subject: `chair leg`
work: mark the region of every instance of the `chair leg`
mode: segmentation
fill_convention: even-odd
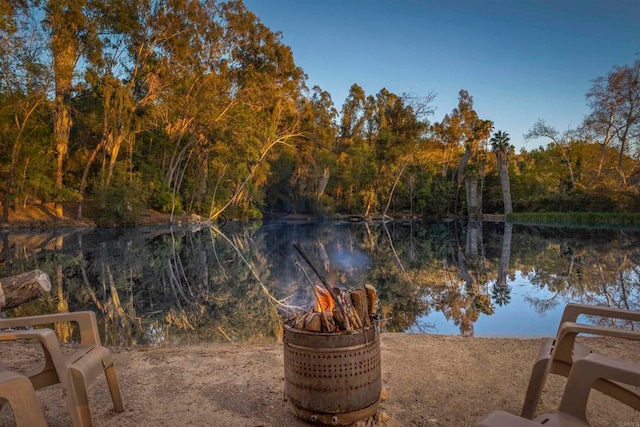
[[[104,370],[113,403],[115,412],[124,412],[124,407],[117,379],[115,368],[112,363]]]
[[[93,426],[90,410],[85,379],[81,371],[70,367],[69,372],[71,390],[65,390],[65,399],[67,403],[69,413],[74,427],[89,427]]]
[[[521,414],[523,418],[533,419],[548,375],[551,367],[551,356],[550,354],[553,347],[554,340],[547,340],[542,344],[536,361],[533,367],[529,381]]]
[[[0,401],[9,403],[11,407],[17,427],[46,427],[46,423],[41,411],[40,405],[37,399],[32,385],[28,378],[15,375],[14,379],[13,374],[5,373],[5,377],[12,377],[8,382],[11,384],[10,392],[0,394]]]

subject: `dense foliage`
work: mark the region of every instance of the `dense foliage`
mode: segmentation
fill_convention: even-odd
[[[616,67],[606,76],[596,78],[586,97],[591,111],[579,128],[561,134],[540,120],[531,127],[528,138],[546,138],[547,146],[515,154],[505,131],[493,134],[492,120],[478,118],[470,93],[461,89],[457,107],[438,122],[432,120],[434,95],[394,94],[383,88],[369,95],[355,82],[339,110],[328,92],[319,87],[307,88],[305,72],[296,65],[290,48],[238,0],[220,2],[213,0],[117,0],[0,0],[0,166],[4,223],[10,208],[40,202],[55,202],[61,216],[63,202],[75,202],[77,217],[87,214],[105,224],[134,222],[141,211],[151,209],[174,213],[193,213],[212,220],[218,217],[255,218],[267,213],[448,215],[534,211],[637,211],[640,174],[640,62]]]

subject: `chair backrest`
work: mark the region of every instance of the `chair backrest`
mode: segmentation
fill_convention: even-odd
[[[636,311],[627,310],[609,307],[570,303],[565,307],[558,329],[559,329],[564,322],[577,322],[578,317],[581,315],[605,317],[609,319],[615,319],[635,321],[640,321],[640,313]]]
[[[640,332],[618,328],[614,328],[591,325],[583,324],[572,322],[564,322],[560,325],[556,339],[556,344],[554,350],[553,358],[559,360],[569,363],[572,363],[575,358],[576,352],[575,340],[579,334],[584,334],[598,336],[604,336],[616,338],[621,338],[631,340],[640,341]]]
[[[27,326],[36,326],[49,325],[70,322],[77,323],[80,334],[80,346],[88,346],[101,345],[100,337],[98,331],[95,313],[88,311],[48,314],[11,318],[0,319],[0,328],[21,328]]]

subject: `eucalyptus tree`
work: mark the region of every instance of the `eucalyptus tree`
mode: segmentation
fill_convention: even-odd
[[[638,169],[638,157],[640,153],[640,59],[629,65],[616,66],[605,76],[599,77],[593,80],[593,85],[586,95],[591,111],[585,119],[583,126],[591,131],[598,139],[602,149],[598,171],[598,177],[602,172],[602,168],[608,148],[617,145],[618,156],[617,171],[621,183],[625,184],[628,176]],[[627,157],[635,158],[635,162],[631,163],[631,167],[625,167],[625,161]]]
[[[165,180],[164,184],[171,192],[171,206],[172,214],[182,197],[184,181],[192,180],[189,197],[197,206],[193,209],[203,213],[210,172],[209,166],[212,140],[220,128],[219,123],[224,121],[235,102],[230,94],[232,85],[225,77],[225,54],[228,47],[224,40],[224,30],[220,20],[221,8],[213,2],[194,2],[184,3],[167,2],[158,13],[154,14],[152,22],[160,40],[158,52],[148,66],[148,71],[157,81],[158,90],[152,104],[153,116],[169,144],[156,146],[155,155],[162,159],[162,171]],[[198,181],[193,180],[190,176],[198,176]]]
[[[460,188],[465,185],[468,215],[476,215],[481,213],[481,196],[478,190],[479,174],[480,168],[478,162],[481,141],[486,140],[490,136],[493,124],[490,120],[481,120],[473,107],[473,97],[465,90],[460,90],[458,100],[458,105],[450,115],[446,114],[442,121],[433,125],[434,136],[442,143],[443,151],[443,175],[446,175],[451,161],[463,150],[456,166],[454,180],[456,184],[456,189],[454,203],[454,210],[457,210],[457,204]],[[474,155],[475,157],[474,165],[468,169],[468,165]]]
[[[405,93],[398,95],[384,88],[374,95],[366,95],[361,87],[354,84],[341,110],[341,119],[338,137],[337,161],[340,166],[340,188],[335,188],[343,203],[343,207],[352,212],[360,208],[366,217],[376,211],[386,212],[401,177],[420,147],[428,128],[428,117],[433,111],[430,104],[435,95],[431,94],[423,97]]]
[[[134,164],[135,140],[137,134],[160,135],[173,143],[171,154],[160,161],[163,166],[166,177],[165,185],[172,189],[175,196],[184,172],[182,165],[185,151],[182,142],[196,140],[189,131],[197,111],[202,110],[202,104],[212,100],[203,93],[202,87],[211,82],[206,73],[217,62],[204,58],[216,58],[220,56],[213,46],[219,43],[220,31],[216,21],[217,8],[214,3],[135,0],[102,5],[99,15],[102,30],[103,62],[88,73],[88,80],[102,101],[103,113],[103,129],[101,138],[88,156],[80,185],[81,199],[87,187],[93,163],[99,153],[105,153],[96,187],[107,190],[111,184],[122,147],[127,146],[127,157],[123,164],[128,172],[128,185],[119,187],[128,193],[133,188],[134,170],[139,170],[142,165]],[[154,144],[153,153],[162,152],[162,144]],[[156,172],[147,170],[155,179]],[[143,196],[137,190],[135,198]],[[202,100],[199,105],[194,99]],[[154,188],[163,186],[155,183]]]
[[[365,185],[362,193],[365,197],[366,205],[364,215],[368,216],[371,209],[381,206],[388,194],[387,206],[383,212],[385,216],[388,208],[395,185],[390,189],[390,183],[397,183],[406,166],[406,162],[398,162],[399,158],[411,151],[407,146],[414,140],[410,128],[414,125],[417,129],[420,125],[410,109],[406,109],[402,98],[383,87],[375,96],[367,97],[367,109],[365,115],[369,117],[366,127],[367,143],[372,151],[371,168],[376,172]],[[395,174],[397,178],[392,176],[397,168],[401,171]]]
[[[508,154],[513,151],[513,146],[509,144],[510,139],[508,133],[499,130],[490,138],[492,149],[496,156],[502,191],[505,215],[510,215],[513,211],[510,186],[510,181],[508,171]]]
[[[229,40],[229,50],[225,57],[225,74],[232,84],[231,91],[235,104],[232,112],[227,115],[228,130],[214,147],[217,169],[216,187],[221,190],[224,202],[212,207],[209,217],[214,218],[230,207],[245,216],[259,216],[258,207],[264,204],[264,191],[269,175],[269,159],[278,155],[271,150],[277,146],[291,143],[301,137],[299,104],[306,77],[301,69],[295,64],[291,49],[282,42],[282,35],[271,31],[251,12],[245,8],[241,1],[223,2],[221,15],[225,30],[225,40]]]
[[[142,0],[134,0],[130,2],[93,2],[95,14],[92,16],[99,31],[101,52],[100,60],[89,63],[85,74],[86,84],[99,101],[101,113],[98,115],[100,134],[95,141],[86,141],[81,157],[84,165],[79,182],[77,219],[81,219],[83,203],[89,184],[93,183],[94,192],[108,192],[123,143],[128,145],[130,157],[133,151],[134,137],[136,131],[143,127],[139,122],[146,108],[153,102],[159,90],[159,82],[152,63],[160,48],[159,42],[171,34],[159,34],[153,23],[157,12],[162,6],[162,2],[150,2]],[[128,204],[132,196],[124,194],[134,186],[128,184],[121,185],[118,191],[126,191],[118,195],[120,200]],[[99,155],[102,156],[98,170],[93,166]],[[135,192],[138,198],[143,199],[138,188]],[[131,158],[127,170],[132,171]],[[132,174],[127,181],[132,184]]]
[[[74,79],[78,70],[78,64],[83,60],[90,62],[98,59],[100,55],[100,41],[97,35],[95,22],[91,17],[91,11],[94,6],[89,0],[50,0],[44,4],[45,19],[44,24],[49,33],[49,46],[54,77],[54,100],[52,105],[53,121],[53,137],[56,154],[56,169],[54,183],[57,193],[55,201],[59,202],[67,198],[63,195],[63,181],[65,169],[65,161],[68,157],[70,136],[73,121],[70,103],[77,89],[74,85]],[[62,207],[58,202],[56,208],[56,215],[63,216]]]
[[[26,113],[17,115],[18,138],[14,140],[12,158],[7,179],[7,193],[11,193],[12,181],[17,159],[21,148],[21,139],[24,134],[26,121],[33,115],[33,101],[37,99],[37,105],[49,100],[42,95],[52,93],[51,102],[46,102],[52,113],[52,124],[51,128],[55,161],[53,180],[57,215],[62,216],[62,208],[59,202],[67,199],[71,193],[63,187],[66,161],[69,153],[69,142],[72,123],[71,102],[76,93],[77,66],[81,59],[88,61],[94,60],[99,47],[92,22],[87,16],[90,5],[88,1],[44,1],[2,2],[3,17],[0,23],[2,34],[3,56],[3,94],[15,93],[16,88],[31,101],[31,106],[26,109]],[[52,87],[48,87],[48,70],[52,75]],[[37,44],[45,45],[47,49],[32,49]],[[29,94],[22,90],[30,86]],[[36,96],[37,91],[43,92]]]
[[[475,148],[475,153],[474,166],[471,171],[465,174],[465,185],[468,215],[473,216],[482,215],[483,211],[483,206],[482,202],[483,198],[484,186],[486,154],[486,143],[490,136],[494,123],[490,120],[484,120],[480,119],[475,121],[472,127],[472,132]]]
[[[340,110],[340,119],[334,152],[337,158],[337,169],[335,174],[337,182],[334,188],[334,196],[340,208],[352,212],[362,207],[362,199],[363,183],[369,182],[374,171],[370,166],[374,152],[366,141],[366,125],[371,115],[366,93],[363,88],[354,83],[350,88],[349,93]]]
[[[282,211],[322,213],[331,208],[329,199],[325,194],[329,186],[329,182],[335,170],[336,157],[333,150],[337,136],[338,129],[336,121],[337,113],[329,93],[314,85],[311,93],[302,98],[300,104],[300,131],[305,135],[283,149],[280,156],[271,164],[272,173],[269,185],[270,189],[268,201],[278,201],[275,205]]]
[[[379,178],[376,184],[379,193],[378,197],[382,200],[386,199],[386,206],[382,214],[386,215],[402,176],[410,164],[415,164],[417,156],[422,148],[422,144],[429,126],[428,118],[433,112],[431,105],[434,95],[419,96],[409,93],[397,95],[383,88],[376,95],[375,109],[373,111],[373,123],[376,136],[374,140],[376,157],[379,165]]]
[[[294,63],[290,49],[281,42],[279,34],[271,32],[239,1],[220,3],[213,0],[180,2],[134,0],[104,6],[97,14],[101,32],[103,61],[92,66],[87,74],[87,81],[102,102],[102,136],[86,156],[85,168],[80,181],[80,199],[84,197],[89,184],[94,179],[94,189],[110,187],[117,165],[128,173],[127,182],[120,184],[119,191],[129,192],[131,197],[144,198],[147,192],[160,195],[155,207],[173,210],[188,203],[189,210],[215,217],[230,205],[243,204],[245,211],[260,201],[259,189],[266,181],[268,169],[266,159],[270,148],[295,136],[298,94],[305,76]],[[143,172],[150,180],[147,189],[136,190],[135,181],[141,186]],[[93,163],[101,152],[104,156],[98,176]],[[148,143],[143,148],[134,143],[137,137]],[[127,146],[127,158],[122,162],[121,149]]]
[[[338,153],[342,152],[351,145],[356,138],[362,138],[364,135],[364,129],[365,123],[364,112],[366,97],[364,90],[358,85],[354,83],[350,88],[349,93],[341,109],[340,117],[341,117],[338,137],[335,150]]]
[[[529,140],[539,138],[548,138],[551,142],[550,147],[558,150],[561,157],[561,162],[565,164],[568,171],[570,182],[570,189],[576,188],[576,180],[574,170],[574,159],[571,155],[570,145],[575,133],[573,130],[568,130],[561,134],[553,127],[549,125],[543,120],[538,120],[524,136],[525,140]]]
[[[593,81],[594,84],[586,95],[588,104],[592,111],[586,116],[580,129],[582,133],[588,135],[588,138],[597,141],[601,148],[598,167],[596,177],[599,178],[603,175],[603,169],[607,153],[611,149],[615,139],[617,110],[619,109],[619,99],[617,99],[616,94],[608,90],[605,79],[601,77]]]
[[[2,148],[7,151],[1,156],[9,162],[2,168],[5,184],[2,202],[2,222],[7,222],[11,203],[18,203],[18,198],[26,202],[29,192],[27,188],[27,177],[37,178],[38,173],[28,173],[30,158],[23,155],[23,147],[26,140],[31,139],[30,149],[36,150],[44,148],[40,144],[43,139],[38,137],[40,133],[45,133],[46,97],[49,87],[51,75],[42,60],[43,52],[46,47],[42,32],[39,30],[34,11],[29,4],[3,3],[2,16],[0,20],[0,139],[6,141]],[[17,183],[20,188],[19,194],[15,192],[16,182],[16,173],[19,163],[23,164],[22,182]],[[47,191],[37,191],[37,197],[44,196]]]
[[[201,35],[207,31],[204,27],[210,23],[203,19],[206,10],[200,2],[175,3],[166,1],[152,2],[137,0],[130,2],[104,3],[96,18],[100,24],[103,49],[103,62],[93,65],[87,74],[87,82],[102,102],[102,133],[99,141],[95,143],[86,158],[84,170],[80,182],[80,201],[84,198],[87,187],[91,180],[95,181],[94,190],[109,192],[117,165],[122,159],[121,149],[127,147],[127,156],[120,169],[127,172],[126,183],[117,183],[116,191],[122,192],[122,198],[130,200],[144,198],[133,181],[140,181],[135,172],[142,166],[134,164],[135,140],[137,134],[148,132],[154,134],[163,133],[171,140],[178,139],[184,130],[184,122],[188,123],[192,108],[186,108],[193,97],[201,95],[196,89],[189,92],[190,85],[197,86],[186,77],[188,72],[200,64],[203,53]],[[182,151],[175,149],[171,158],[162,162],[168,173],[169,186],[178,175],[175,157]],[[186,117],[169,117],[167,110],[168,101],[178,105],[178,100],[183,101],[175,108],[184,108]],[[97,176],[92,165],[102,152],[103,157]],[[190,63],[185,57],[191,48],[193,52]],[[153,151],[160,151],[161,144],[156,144]],[[210,26],[210,34],[216,34],[215,27]],[[80,203],[77,216],[81,218],[82,212]]]

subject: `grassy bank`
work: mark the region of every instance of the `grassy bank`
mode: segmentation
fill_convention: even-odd
[[[516,223],[536,223],[556,225],[581,226],[588,226],[590,227],[599,226],[633,228],[640,228],[640,213],[616,213],[594,212],[537,212],[533,213],[513,213],[508,216],[508,221]]]

